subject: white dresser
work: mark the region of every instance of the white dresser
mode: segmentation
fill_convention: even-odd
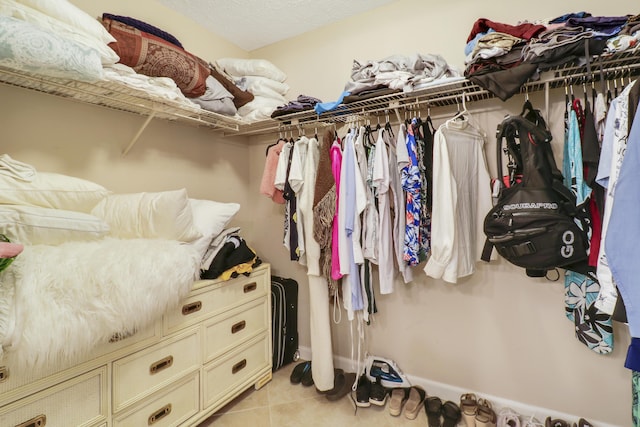
[[[195,426],[252,386],[259,388],[270,381],[272,361],[271,336],[270,266],[265,264],[255,269],[249,277],[242,275],[228,281],[197,281],[180,307],[166,314],[149,329],[101,346],[87,361],[61,369],[52,368],[44,372],[17,375],[4,367],[0,368],[0,427],[64,427],[83,426],[90,427]]]

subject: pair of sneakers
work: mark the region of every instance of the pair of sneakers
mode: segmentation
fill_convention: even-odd
[[[374,382],[370,381],[366,374],[363,373],[358,380],[355,394],[356,396],[355,401],[356,407],[368,407],[372,404],[379,406],[384,406],[386,402],[388,393],[386,388],[380,383],[380,379],[376,378]]]

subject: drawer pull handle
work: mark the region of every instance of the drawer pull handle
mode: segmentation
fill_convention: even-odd
[[[149,416],[148,421],[148,425],[150,426],[157,422],[171,413],[172,409],[172,404],[168,404],[163,407]]]
[[[232,368],[232,374],[235,374],[241,370],[246,367],[247,363],[246,359],[244,359],[239,362],[235,364]]]
[[[200,301],[196,301],[191,303],[185,304],[182,308],[182,315],[187,315],[192,314],[201,310],[202,306],[202,302]]]
[[[46,415],[42,414],[34,418],[15,426],[16,427],[44,427],[46,424]]]
[[[151,375],[158,373],[163,370],[168,368],[172,366],[173,362],[173,356],[168,356],[151,364],[149,370]]]
[[[246,326],[246,321],[243,320],[235,324],[231,327],[231,333],[234,334],[235,334],[243,330]]]
[[[7,367],[5,366],[0,366],[0,383],[6,381],[9,377],[9,371]]]
[[[257,285],[256,283],[252,283],[244,286],[243,291],[244,289],[244,293],[248,293],[256,290],[257,289]]]

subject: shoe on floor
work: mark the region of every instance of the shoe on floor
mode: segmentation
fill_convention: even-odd
[[[316,391],[320,394],[324,394],[333,393],[337,392],[342,386],[342,383],[341,383],[344,379],[344,372],[343,370],[338,368],[334,368],[334,375],[333,388],[328,390],[322,390],[324,391],[319,390],[316,386]]]
[[[552,419],[551,417],[547,417],[545,423],[545,427],[571,427],[571,426],[567,421],[560,419]]]
[[[541,423],[538,419],[533,416],[530,416],[530,418],[526,420],[523,421],[523,427],[545,427],[544,423]]]
[[[580,418],[578,422],[578,427],[593,427],[593,425],[588,421],[583,418]]]
[[[476,397],[474,393],[466,393],[461,396],[460,406],[462,417],[465,421],[467,427],[476,427],[476,415],[478,407]]]
[[[296,365],[293,369],[290,376],[290,382],[293,384],[299,384],[301,381],[303,376],[306,372],[311,370],[311,361],[305,361]]]
[[[440,398],[436,396],[430,396],[426,397],[424,405],[429,427],[442,427],[441,421],[442,411],[443,404]]]
[[[313,379],[311,362],[309,362],[309,369],[305,370],[300,381],[303,386],[308,387],[314,385],[314,381]]]
[[[418,386],[412,386],[409,390],[409,396],[405,404],[404,411],[405,418],[412,420],[416,419],[418,413],[422,407],[423,404],[426,397],[426,391],[422,388]]]
[[[356,391],[356,401],[355,403],[357,407],[370,407],[370,401],[371,383],[366,374],[362,374],[358,380]]]
[[[478,399],[477,404],[477,411],[476,415],[475,422],[476,427],[496,427],[497,423],[497,416],[495,412],[492,408],[491,403],[485,399]]]
[[[442,427],[456,427],[462,419],[462,412],[459,406],[455,402],[447,401],[442,404],[441,412],[443,420]]]
[[[352,386],[356,379],[356,374],[350,372],[346,373],[342,372],[334,381],[334,388],[326,393],[326,398],[330,401],[336,401],[347,395],[351,390]]]
[[[384,406],[386,403],[388,391],[382,384],[379,378],[376,378],[376,381],[371,384],[369,399],[369,403],[379,406]]]
[[[402,409],[409,396],[409,388],[394,388],[390,390],[389,405],[389,411],[390,415],[394,416],[398,416],[402,413]]]
[[[502,408],[498,414],[497,421],[497,427],[521,427],[520,415],[511,409],[509,408]]]

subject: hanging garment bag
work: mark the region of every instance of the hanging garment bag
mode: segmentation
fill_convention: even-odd
[[[298,334],[297,323],[298,301],[298,283],[294,279],[281,277],[271,275],[271,282],[272,326],[272,347],[273,351],[272,370],[274,371],[298,359]]]

